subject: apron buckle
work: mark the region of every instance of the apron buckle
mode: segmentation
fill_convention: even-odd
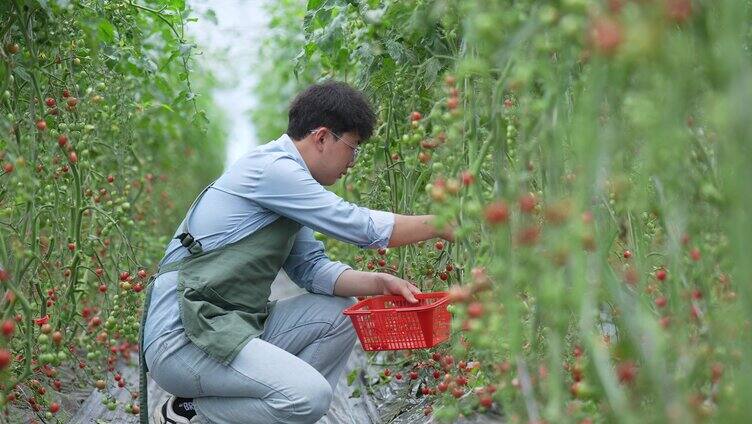
[[[180,240],[183,247],[187,248],[190,253],[194,254],[202,252],[202,246],[200,241],[194,239],[194,237],[189,233],[183,233],[175,238]]]

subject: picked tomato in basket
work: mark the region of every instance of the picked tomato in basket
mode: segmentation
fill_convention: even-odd
[[[396,295],[380,295],[365,299],[345,309],[343,313],[351,318],[354,327],[364,350],[373,351],[430,348],[448,339],[450,332],[451,316],[447,309],[449,298],[447,292],[415,293],[418,303],[414,304],[409,303],[404,297]]]

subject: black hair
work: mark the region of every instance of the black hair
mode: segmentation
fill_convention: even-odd
[[[293,99],[289,109],[289,119],[287,133],[293,140],[299,140],[307,136],[310,131],[322,126],[327,127],[336,134],[340,136],[345,132],[354,132],[365,142],[373,133],[376,117],[371,105],[362,92],[343,82],[329,80],[324,82],[311,85]]]

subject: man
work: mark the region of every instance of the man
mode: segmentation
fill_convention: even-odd
[[[376,116],[364,95],[346,84],[331,81],[309,87],[291,102],[288,130],[279,139],[251,150],[198,196],[172,240],[148,291],[141,344],[144,362],[158,385],[174,396],[154,411],[157,423],[314,423],[328,411],[334,389],[357,338],[351,323],[341,312],[355,302],[352,296],[397,294],[414,303],[419,289],[407,281],[386,273],[356,271],[347,265],[327,259],[322,243],[313,238],[313,230],[363,248],[395,247],[437,237],[452,240],[452,228],[437,231],[432,224],[433,215],[409,216],[363,208],[345,201],[323,187],[333,185],[356,161],[360,144],[372,135]],[[292,280],[310,293],[269,303],[270,286],[279,270],[283,268]],[[148,418],[142,396],[142,423]],[[146,395],[142,377],[141,395]]]

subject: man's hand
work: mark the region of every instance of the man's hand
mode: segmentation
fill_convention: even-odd
[[[445,225],[441,230],[440,237],[448,241],[453,242],[455,237],[455,233],[457,229],[458,225],[456,220],[451,220],[453,221]]]
[[[390,274],[384,273],[376,273],[378,278],[379,283],[383,290],[383,294],[388,295],[400,295],[402,296],[411,303],[417,303],[418,301],[414,295],[422,292],[414,285],[405,280]]]

